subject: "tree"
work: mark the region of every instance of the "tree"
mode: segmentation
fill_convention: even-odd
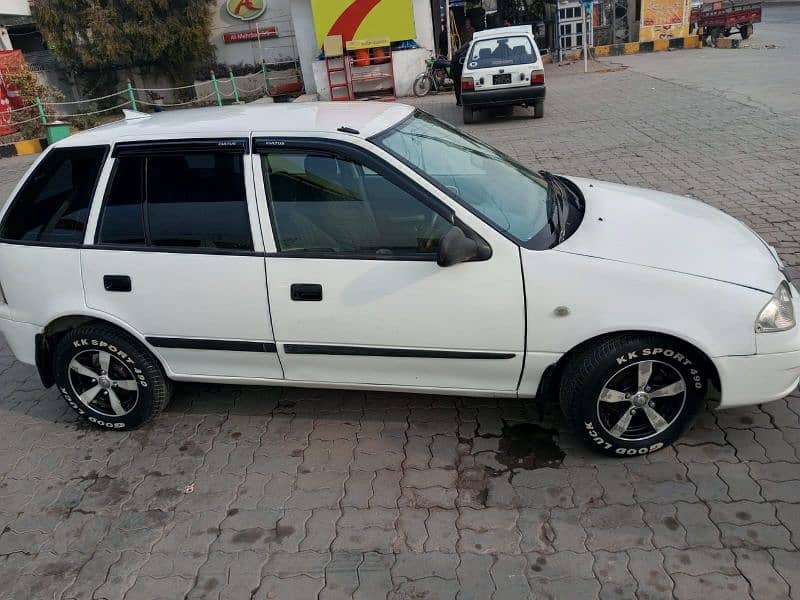
[[[130,78],[134,69],[149,73],[165,75],[182,84],[191,82],[193,70],[197,65],[213,60],[213,47],[209,40],[212,24],[212,9],[216,4],[214,0],[36,0],[32,5],[32,14],[48,47],[75,76],[82,77],[86,87],[98,91],[116,85],[116,70],[125,70]]]

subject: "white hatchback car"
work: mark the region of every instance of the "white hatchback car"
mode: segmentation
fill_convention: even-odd
[[[603,452],[619,455],[648,453],[676,439],[708,397],[727,408],[780,398],[795,390],[800,376],[800,336],[794,318],[797,293],[784,274],[776,253],[742,223],[693,199],[584,179],[534,173],[487,145],[409,106],[379,103],[299,104],[187,110],[148,116],[138,114],[54,144],[33,165],[0,214],[0,327],[19,360],[37,365],[44,385],[56,384],[68,404],[84,418],[107,429],[133,428],[153,418],[169,400],[171,381],[330,387],[501,397],[558,396],[565,413],[582,437]]]
[[[544,102],[546,93],[544,65],[530,25],[488,29],[474,34],[464,65],[461,80],[461,100],[463,107],[463,123],[473,123],[476,110],[489,108],[521,106],[532,107],[535,119],[544,117]]]

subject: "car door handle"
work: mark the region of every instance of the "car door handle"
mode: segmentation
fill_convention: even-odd
[[[292,284],[290,289],[291,299],[294,301],[321,301],[323,297],[322,290],[322,286],[319,284]]]
[[[132,287],[131,278],[126,275],[105,275],[103,278],[104,288],[106,291],[113,292],[132,292]]]

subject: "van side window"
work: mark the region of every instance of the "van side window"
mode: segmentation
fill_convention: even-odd
[[[0,231],[0,238],[7,240],[61,244],[82,244],[94,191],[107,151],[106,145],[76,148],[58,148],[50,151],[26,181],[7,212]]]
[[[170,154],[147,156],[130,156],[118,158],[105,201],[98,237],[99,244],[144,245],[152,247],[252,251],[253,245],[247,205],[242,156],[237,154],[206,152],[189,152],[185,154]]]

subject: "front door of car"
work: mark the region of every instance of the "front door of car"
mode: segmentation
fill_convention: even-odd
[[[448,205],[422,182],[414,181],[401,166],[391,166],[363,146],[326,140],[255,138],[253,158],[259,201],[268,204],[264,225],[267,279],[276,340],[287,380],[357,385],[364,384],[471,392],[513,392],[517,387],[523,363],[524,339],[524,295],[518,247],[471,215]],[[490,258],[443,267],[437,265],[438,243],[457,221],[467,233],[476,233],[493,247]]]
[[[176,375],[216,378],[229,377],[283,379],[283,374],[274,345],[264,271],[263,246],[254,195],[248,139],[118,144],[116,148],[101,209],[95,209],[95,234],[82,252],[83,279],[87,306],[115,317],[144,336]]]

